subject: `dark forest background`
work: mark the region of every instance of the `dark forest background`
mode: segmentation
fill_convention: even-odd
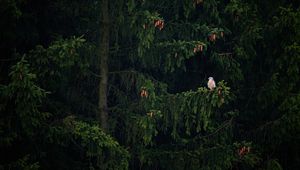
[[[299,169],[300,165],[300,11],[299,0],[100,0],[0,0],[0,169],[158,169],[212,169],[259,169],[264,170]],[[209,77],[213,77],[216,82],[216,88],[209,90],[206,85]]]

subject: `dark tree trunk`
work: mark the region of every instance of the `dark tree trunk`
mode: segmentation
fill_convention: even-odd
[[[107,98],[108,72],[108,68],[109,48],[109,31],[110,33],[109,26],[109,21],[108,4],[108,0],[102,0],[101,5],[101,17],[100,38],[99,50],[100,58],[100,72],[101,78],[100,76],[99,91],[99,102],[98,100],[99,113],[98,117],[100,120],[101,126],[106,132],[108,128],[108,122],[107,124],[108,117],[107,102]]]

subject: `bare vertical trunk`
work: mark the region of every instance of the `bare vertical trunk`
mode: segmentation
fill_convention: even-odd
[[[101,126],[106,132],[108,128],[108,121],[107,123],[108,117],[107,102],[107,98],[108,72],[108,68],[109,48],[109,31],[110,33],[109,26],[109,21],[108,4],[108,0],[102,0],[101,5],[101,17],[100,38],[99,50],[100,58],[100,72],[101,78],[100,76],[99,91],[99,99],[98,103],[99,111],[98,119],[100,119]]]

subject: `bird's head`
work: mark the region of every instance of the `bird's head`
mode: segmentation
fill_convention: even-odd
[[[213,77],[210,77],[207,79],[212,80],[213,80]]]

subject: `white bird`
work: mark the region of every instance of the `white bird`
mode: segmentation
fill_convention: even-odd
[[[215,82],[213,78],[214,77],[210,77],[207,79],[209,79],[207,84],[208,88],[212,91],[216,86]]]

